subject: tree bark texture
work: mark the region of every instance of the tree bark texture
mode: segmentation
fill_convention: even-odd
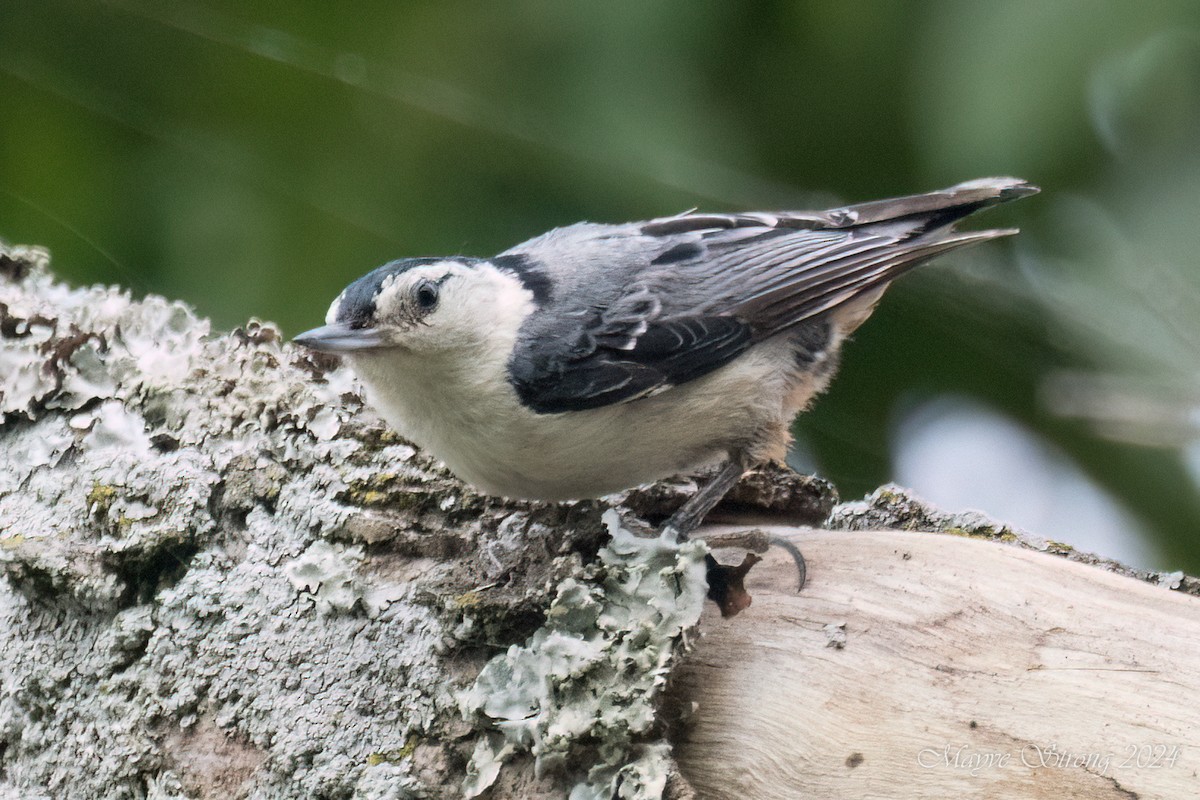
[[[746,477],[722,511],[788,523],[810,558],[810,586],[796,596],[793,574],[772,556],[746,578],[756,603],[728,620],[705,602],[705,545],[641,536],[695,490],[683,479],[600,500],[552,506],[481,497],[387,429],[364,406],[348,371],[283,342],[274,326],[257,322],[220,336],[183,304],[102,287],[72,289],[54,280],[36,248],[3,248],[0,262],[0,798],[543,798],[1002,796],[1009,790],[1033,796],[1183,796],[1198,793],[1197,582],[1183,576],[1121,575],[1115,565],[1078,564],[1029,549],[1062,551],[974,516],[940,514],[895,488],[841,507],[827,484],[769,468]],[[964,743],[974,756],[1031,744],[1085,754],[1158,744],[1183,748],[1169,766],[964,769],[944,754]],[[958,532],[955,537],[862,530],[894,527]],[[854,533],[795,529],[820,522]]]

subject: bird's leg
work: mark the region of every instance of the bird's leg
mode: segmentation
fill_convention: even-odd
[[[673,531],[678,542],[686,541],[691,533],[702,522],[704,518],[737,483],[745,471],[745,466],[740,458],[731,458],[705,486],[679,508],[667,521],[663,531]]]

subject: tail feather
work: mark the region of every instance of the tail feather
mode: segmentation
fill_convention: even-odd
[[[836,230],[868,226],[903,220],[920,222],[914,227],[920,230],[929,230],[949,224],[986,207],[1039,193],[1040,188],[1023,180],[1006,176],[968,181],[938,191],[855,204],[822,211],[792,211],[715,214],[691,212],[650,221],[642,225],[641,231],[647,235],[660,236],[697,231],[707,231],[735,228],[785,228],[807,230]]]
[[[825,212],[834,223],[830,227],[839,228],[856,227],[919,217],[928,218],[932,224],[924,225],[925,229],[941,227],[988,207],[1038,193],[1041,189],[1023,180],[1005,177],[979,179],[958,184],[942,190],[921,194],[856,204]]]

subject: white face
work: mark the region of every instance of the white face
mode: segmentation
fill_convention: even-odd
[[[512,274],[503,272],[485,262],[466,263],[454,260],[441,260],[387,272],[382,278],[370,275],[349,286],[330,307],[327,317],[328,324],[349,322],[353,327],[373,330],[382,348],[394,348],[422,354],[461,348],[475,348],[515,336],[516,330],[533,307],[532,296]]]

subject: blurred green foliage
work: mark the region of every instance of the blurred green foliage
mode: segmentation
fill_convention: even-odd
[[[1185,437],[1149,448],[1048,407],[1042,392],[1046,376],[1065,368],[1169,379],[1184,403],[1196,401],[1197,349],[1185,346],[1199,326],[1195,228],[1200,206],[1200,3],[1057,0],[806,2],[397,2],[324,3],[7,0],[0,32],[0,238],[50,247],[58,273],[75,282],[108,282],[188,300],[226,328],[253,316],[276,320],[290,334],[319,323],[328,303],[349,280],[396,256],[458,253],[485,256],[559,224],[648,218],[696,206],[711,210],[811,206],[919,191],[985,175],[1014,174],[1043,185],[1046,194],[994,212],[987,223],[1022,225],[1022,240],[925,270],[900,283],[846,353],[842,376],[797,429],[820,469],[852,497],[889,478],[889,433],[900,406],[943,391],[975,396],[1053,441],[1148,525],[1168,563],[1200,572],[1200,506]],[[1169,316],[1180,321],[1180,356],[1141,335]],[[1092,226],[1077,225],[1067,198],[1094,212]],[[1108,269],[1090,270],[1097,252],[1112,260]],[[1158,278],[1137,277],[1149,259]]]

